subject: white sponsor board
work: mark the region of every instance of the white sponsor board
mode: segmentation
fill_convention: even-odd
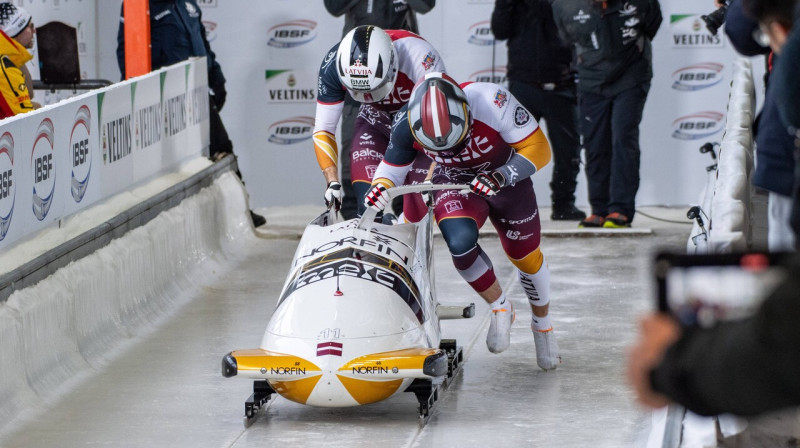
[[[212,46],[227,78],[228,100],[222,112],[222,118],[233,142],[250,195],[251,206],[258,207],[298,204],[321,204],[324,185],[306,128],[315,111],[316,79],[320,64],[330,48],[341,38],[344,18],[331,16],[320,2],[299,2],[292,0],[271,0],[269,7],[254,7],[251,2],[227,1],[224,8],[203,4],[203,16]],[[714,10],[713,2],[675,1],[661,3],[664,21],[653,43],[654,75],[641,126],[641,184],[636,203],[651,205],[689,204],[694,201],[705,180],[705,167],[711,159],[696,149],[707,141],[719,141],[725,117],[732,62],[738,57],[722,31],[716,38],[708,32],[699,17]],[[463,2],[438,2],[431,12],[418,16],[421,34],[439,50],[450,73],[459,81],[489,81],[506,83],[507,49],[504,41],[492,43],[489,22],[494,6],[493,0],[470,0]],[[99,61],[108,79],[119,79],[114,53],[120,1],[98,2],[101,31],[100,45],[106,58]],[[551,166],[533,177],[541,206],[549,204]],[[579,204],[586,206],[586,182],[582,171],[577,192]],[[760,83],[763,63],[761,58],[753,62],[755,80]],[[273,193],[289,186],[293,195]]]
[[[100,200],[108,198],[154,176],[172,170],[177,163],[200,155],[202,148],[208,144],[208,114],[198,110],[188,117],[186,126],[171,129],[172,146],[163,144],[148,126],[165,127],[162,111],[167,98],[186,96],[194,90],[207,92],[205,58],[169,67],[142,77],[72,98],[36,111],[0,121],[0,251],[67,216]],[[137,143],[134,115],[149,108],[154,109],[157,123],[139,123],[139,134]],[[201,100],[195,107],[207,107],[208,103]],[[155,135],[142,135],[143,128]],[[166,81],[172,78],[176,79],[173,86]]]

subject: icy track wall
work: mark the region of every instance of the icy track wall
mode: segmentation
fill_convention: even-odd
[[[740,58],[734,65],[725,129],[719,150],[717,174],[708,176],[708,181],[700,196],[701,215],[707,231],[707,239],[702,237],[702,231],[695,222],[687,245],[688,253],[723,253],[737,251],[744,251],[750,248],[752,232],[751,217],[751,201],[752,197],[751,178],[754,165],[753,158],[753,123],[755,115],[755,91],[750,61]]]
[[[167,316],[199,290],[200,279],[209,277],[219,261],[235,249],[233,244],[245,244],[255,238],[250,222],[246,220],[247,203],[243,186],[229,169],[223,172],[210,186],[185,199],[177,206],[163,212],[142,227],[137,228],[93,253],[62,268],[34,286],[14,292],[6,303],[0,303],[0,433],[10,420],[37,412],[37,403],[48,403],[85,377],[128,342],[146,333],[154,324]]]

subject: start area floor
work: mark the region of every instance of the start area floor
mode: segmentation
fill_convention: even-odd
[[[174,316],[117,355],[33,420],[0,438],[0,447],[263,447],[267,446],[348,447],[372,445],[386,447],[611,447],[642,446],[650,425],[650,415],[635,404],[624,377],[624,354],[635,338],[636,318],[654,306],[650,258],[660,248],[683,253],[690,230],[684,209],[647,208],[646,214],[676,222],[657,221],[638,214],[633,232],[574,232],[577,223],[543,221],[542,248],[551,272],[551,312],[564,363],[556,371],[542,372],[536,365],[529,308],[512,266],[504,256],[497,239],[486,232],[480,242],[493,261],[498,278],[517,309],[510,349],[499,355],[489,353],[485,344],[489,309],[456,273],[441,237],[435,240],[436,289],[440,303],[476,303],[475,318],[442,322],[444,338],[455,338],[465,351],[463,370],[442,395],[426,427],[419,424],[414,394],[399,394],[381,403],[353,408],[311,408],[276,397],[249,429],[242,426],[243,404],[252,391],[252,380],[221,377],[221,357],[233,349],[257,347],[274,307],[302,228],[310,216],[290,210],[265,210],[269,223],[258,231],[259,237],[203,286],[203,292],[175,312]]]

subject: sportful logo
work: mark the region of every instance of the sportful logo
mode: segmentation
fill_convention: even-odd
[[[468,76],[468,81],[479,82],[487,82],[504,85],[507,80],[507,68],[504,66],[499,66],[497,67],[484,69],[473,73]]]
[[[9,132],[5,132],[0,138],[0,241],[2,241],[8,233],[14,209],[16,188],[14,176],[14,141],[12,136]]]
[[[314,118],[309,116],[299,116],[276,122],[269,126],[269,136],[268,141],[278,144],[284,145],[288,145],[302,142],[311,138],[313,133],[314,123]]]
[[[54,196],[56,171],[54,166],[55,162],[54,153],[54,126],[52,122],[49,118],[45,118],[40,124],[36,132],[36,136],[31,155],[31,163],[33,183],[32,194],[32,210],[37,220],[42,221],[48,214]]]
[[[316,29],[317,23],[311,20],[295,20],[274,26],[268,30],[268,45],[277,48],[291,48],[303,45],[315,39],[317,35]]]
[[[724,65],[717,63],[708,62],[687,66],[675,71],[672,75],[673,81],[672,88],[681,91],[694,91],[712,87],[720,83],[723,79],[722,72]]]
[[[71,181],[71,194],[76,203],[80,203],[84,196],[88,185],[91,172],[92,161],[90,144],[91,124],[91,112],[87,106],[83,105],[78,110],[75,117],[75,121],[71,132],[70,143],[72,164]]]
[[[724,127],[723,122],[724,114],[712,111],[703,111],[698,113],[681,117],[673,121],[673,130],[672,137],[681,140],[694,140],[706,138],[721,131]]]
[[[491,30],[490,21],[484,21],[473,24],[469,28],[469,34],[468,43],[480,46],[488,46],[494,44],[494,37]]]

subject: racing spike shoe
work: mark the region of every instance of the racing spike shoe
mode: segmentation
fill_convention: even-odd
[[[605,220],[603,217],[595,214],[593,214],[580,221],[578,228],[598,228],[603,227]]]
[[[541,331],[533,330],[534,339],[538,366],[544,370],[554,370],[561,362],[561,358],[556,340],[553,331],[552,326],[549,330]]]
[[[583,220],[587,215],[573,204],[569,204],[565,206],[563,205],[554,205],[552,209],[551,220],[555,220],[576,221]]]
[[[631,227],[630,221],[627,216],[616,212],[606,215],[605,221],[603,225],[604,228],[626,228]]]
[[[510,301],[507,301],[507,305],[500,308],[491,310],[491,319],[486,341],[487,347],[491,353],[500,353],[506,350],[510,345],[510,332],[511,326],[515,319],[515,312]]]
[[[266,218],[265,218],[261,215],[257,214],[251,210],[249,211],[250,217],[251,219],[255,228],[257,228],[267,223]]]

